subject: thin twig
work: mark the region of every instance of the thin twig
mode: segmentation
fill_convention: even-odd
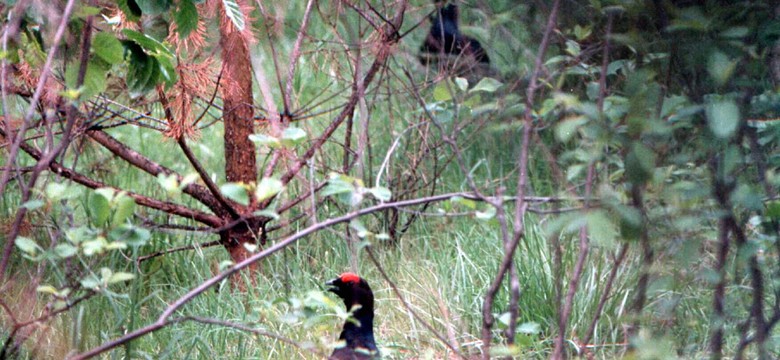
[[[393,281],[389,277],[382,266],[375,257],[370,247],[366,247],[365,250],[369,258],[380,273],[383,278],[389,285],[406,310],[431,333],[448,348],[452,351],[459,357],[462,359],[467,359],[457,348],[454,344],[450,343],[446,338],[437,331],[427,322],[419,316],[419,315],[405,299]]]

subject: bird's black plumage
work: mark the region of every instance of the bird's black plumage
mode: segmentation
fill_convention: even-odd
[[[428,62],[425,52],[431,55],[439,54],[444,55],[468,56],[481,63],[489,64],[490,60],[482,46],[477,40],[461,34],[459,26],[459,7],[452,3],[438,9],[432,19],[432,24],[429,33],[421,47],[421,61]]]
[[[365,280],[352,273],[344,273],[339,277],[327,282],[328,290],[342,298],[348,311],[353,311],[353,317],[355,321],[346,321],[339,338],[345,342],[345,346],[335,349],[329,360],[362,360],[379,359],[379,354],[373,332],[374,306],[374,298],[372,290]]]

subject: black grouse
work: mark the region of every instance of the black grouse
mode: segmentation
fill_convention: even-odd
[[[421,47],[421,54],[420,58],[423,63],[428,63],[433,61],[437,61],[437,56],[450,55],[470,57],[480,63],[489,64],[489,59],[485,51],[481,45],[477,40],[461,34],[459,27],[459,9],[457,5],[453,4],[449,4],[439,8],[432,19],[432,25],[428,35]]]
[[[347,311],[353,311],[353,318],[345,322],[339,339],[345,342],[344,346],[334,350],[329,359],[334,360],[364,360],[379,359],[379,352],[376,345],[373,332],[374,304],[374,297],[371,289],[366,281],[353,273],[347,272],[336,278],[327,282],[328,290],[334,293],[344,300]]]

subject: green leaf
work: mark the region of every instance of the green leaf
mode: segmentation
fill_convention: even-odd
[[[85,288],[93,290],[99,290],[102,284],[102,281],[92,274],[90,274],[80,280],[80,284]]]
[[[577,132],[580,127],[588,122],[588,118],[584,116],[575,116],[564,119],[557,124],[555,128],[555,135],[556,139],[560,142],[568,142]]]
[[[123,242],[119,241],[115,241],[110,243],[109,243],[105,246],[105,250],[123,250],[127,248],[127,244]]]
[[[121,282],[124,282],[135,279],[135,275],[131,273],[123,272],[116,272],[118,273],[113,273],[107,280],[108,285],[109,284],[113,284]]]
[[[499,89],[504,84],[499,81],[495,79],[487,77],[488,78],[483,78],[468,92],[478,92],[482,91],[485,92],[492,93]]]
[[[185,38],[190,34],[190,32],[196,29],[198,24],[199,16],[196,6],[191,0],[181,0],[179,3],[179,8],[174,14],[174,19],[177,26],[177,31],[180,39]]]
[[[629,152],[626,157],[625,163],[626,175],[629,181],[637,185],[646,183],[652,177],[655,167],[656,158],[654,152],[639,142],[634,142]]]
[[[94,53],[109,64],[116,64],[122,62],[124,54],[124,49],[120,41],[116,38],[114,34],[107,32],[101,32],[96,34],[92,44],[92,49],[96,52]]]
[[[517,326],[517,330],[515,330],[519,333],[530,334],[540,334],[541,332],[541,327],[538,323],[534,322],[527,322],[521,324]]]
[[[96,191],[89,196],[89,202],[88,206],[90,214],[92,219],[92,223],[97,226],[101,226],[105,224],[110,214],[110,210],[109,201],[107,198]]]
[[[30,200],[20,205],[20,207],[24,208],[28,210],[35,210],[42,207],[44,205],[45,205],[44,201],[43,201],[39,199],[33,199],[35,200]]]
[[[64,184],[58,183],[48,183],[44,191],[47,198],[51,201],[56,201],[67,198],[71,198],[75,195],[75,191]]]
[[[158,15],[168,11],[172,3],[171,0],[134,0],[144,15]]]
[[[280,139],[264,134],[253,134],[249,135],[249,140],[259,144],[257,145],[262,145],[267,146],[273,149],[278,149],[282,147],[282,143]]]
[[[453,196],[449,201],[450,203],[459,204],[464,206],[469,209],[473,209],[472,210],[476,209],[477,205],[476,201],[469,199],[464,198],[460,196]]]
[[[67,240],[76,245],[88,240],[92,239],[96,236],[95,231],[85,226],[75,228],[71,228],[65,231],[65,236]]]
[[[36,256],[37,252],[43,250],[36,242],[29,238],[21,236],[18,236],[14,242],[17,248],[31,256]]]
[[[723,98],[725,99],[715,100],[708,103],[705,110],[710,130],[719,138],[730,138],[737,130],[740,119],[740,112],[738,107],[734,100]]]
[[[370,234],[370,233],[366,227],[362,224],[362,222],[357,219],[353,219],[350,223],[350,228],[351,228],[356,231],[356,233],[358,237],[363,238]]]
[[[59,257],[62,258],[67,258],[73,256],[78,252],[78,248],[68,243],[59,243],[54,249],[55,254]]]
[[[135,0],[117,0],[118,7],[120,8],[125,15],[127,21],[133,22],[138,21],[143,14],[140,8]]]
[[[604,211],[596,211],[588,213],[587,218],[588,232],[590,237],[595,244],[605,247],[610,248],[614,247],[618,234],[618,227]]]
[[[133,215],[135,207],[135,203],[134,199],[122,192],[118,194],[115,200],[115,210],[114,215],[112,219],[112,226],[116,226],[120,225],[124,223]]]
[[[721,86],[727,83],[736,68],[737,61],[731,59],[725,54],[719,51],[711,52],[708,62],[707,69],[710,76],[717,84]]]
[[[257,216],[261,216],[269,218],[273,220],[277,220],[281,217],[280,216],[276,211],[268,209],[264,209],[266,210],[261,210],[253,212],[253,215]]]
[[[473,214],[475,214],[475,218],[481,220],[489,220],[495,217],[497,211],[495,207],[491,206],[488,206],[484,211],[477,211]]]
[[[49,294],[52,295],[57,295],[58,293],[57,289],[54,287],[50,285],[41,285],[43,286],[39,286],[36,288],[36,292]]]
[[[434,100],[441,102],[452,101],[453,95],[450,90],[454,91],[454,89],[451,89],[447,81],[441,81],[434,86],[433,94]]]
[[[284,188],[283,184],[280,180],[273,178],[263,178],[257,186],[255,193],[255,199],[259,202],[263,201],[272,197],[281,192]]]
[[[772,200],[767,203],[766,206],[767,207],[766,212],[767,217],[768,217],[774,221],[780,220],[780,200]]]
[[[305,131],[299,128],[293,127],[288,127],[283,131],[281,139],[281,145],[285,147],[290,148],[306,140],[306,136],[307,136]]]
[[[83,251],[86,256],[90,256],[103,253],[108,243],[105,237],[99,236],[92,240],[86,241],[82,243]]]
[[[227,16],[231,21],[237,30],[241,31],[244,30],[245,24],[245,20],[244,15],[239,6],[235,1],[231,0],[222,0],[223,5]]]
[[[390,200],[392,196],[392,192],[388,188],[382,187],[374,187],[372,188],[368,188],[367,191],[373,195],[376,199],[384,202]]]
[[[160,186],[171,196],[177,195],[181,193],[182,188],[178,182],[177,176],[174,174],[167,175],[160,173],[157,177],[157,181]]]
[[[227,198],[245,206],[249,205],[249,196],[246,189],[243,185],[236,183],[226,183],[220,187],[220,190]]]
[[[123,224],[113,229],[109,234],[109,238],[115,241],[121,241],[127,245],[136,247],[145,245],[148,240],[150,239],[151,235],[150,231],[144,228],[138,227],[131,224]]]
[[[463,92],[465,92],[468,88],[468,80],[464,78],[460,77],[456,77],[455,79],[455,83],[459,89]]]

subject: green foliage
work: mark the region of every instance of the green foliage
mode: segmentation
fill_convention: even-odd
[[[244,15],[236,1],[232,0],[222,0],[223,5],[227,16],[238,31],[243,31],[245,26],[245,20]]]
[[[199,21],[199,15],[195,3],[191,0],[180,0],[178,6],[178,10],[174,14],[175,23],[176,23],[179,36],[182,39],[186,38],[192,31],[196,29]]]
[[[129,29],[125,29],[121,32],[128,39],[123,41],[125,49],[125,58],[128,62],[127,85],[133,97],[140,96],[151,90],[159,84],[164,82],[170,86],[176,82],[177,76],[173,62],[174,56],[166,46],[150,36]]]

